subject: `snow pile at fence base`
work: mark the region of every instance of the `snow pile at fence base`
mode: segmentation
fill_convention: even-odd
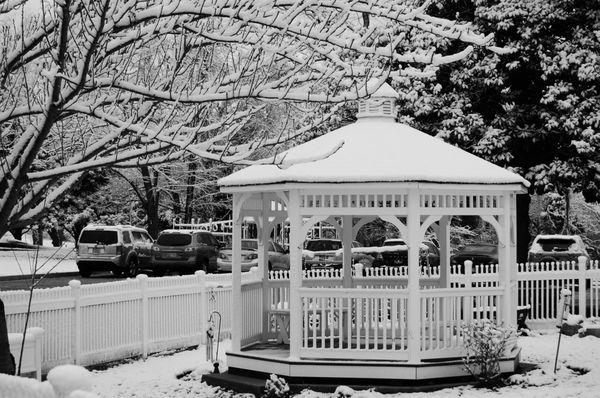
[[[93,385],[93,377],[91,373],[82,367],[74,365],[64,365],[55,368],[50,371],[46,382],[40,382],[34,379],[8,375],[0,374],[0,397],[37,398],[97,398],[97,395],[90,392]]]

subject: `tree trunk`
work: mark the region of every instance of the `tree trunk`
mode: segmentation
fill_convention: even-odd
[[[15,373],[15,362],[13,357],[10,351],[10,346],[9,344],[4,305],[0,298],[0,373],[12,375],[16,374]]]
[[[32,243],[35,245],[43,246],[43,236],[44,228],[42,223],[41,222],[37,224],[37,227],[32,230]]]
[[[516,202],[516,213],[517,219],[516,223],[517,235],[517,245],[516,249],[517,253],[517,262],[522,263],[527,261],[528,249],[529,249],[530,235],[529,227],[530,223],[529,210],[531,200],[531,196],[528,194],[518,194]]]
[[[140,168],[144,189],[145,196],[144,205],[147,217],[147,230],[152,237],[156,239],[160,230],[159,207],[160,195],[157,188],[158,184],[158,172],[146,166]]]
[[[64,236],[63,229],[55,223],[52,227],[48,232],[52,242],[53,247],[61,247],[64,241]]]
[[[185,223],[189,223],[192,217],[192,204],[194,199],[196,178],[197,163],[191,160],[188,166],[188,175],[186,185],[185,211],[184,219],[185,218]]]
[[[570,189],[567,189],[565,195],[564,193],[565,199],[565,219],[562,233],[565,234],[569,235],[571,230],[570,225],[570,193],[571,193]]]

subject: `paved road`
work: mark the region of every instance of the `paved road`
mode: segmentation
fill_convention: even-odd
[[[70,274],[61,274],[54,276],[49,275],[43,279],[37,287],[38,288],[47,288],[64,286],[68,286],[69,281],[75,279],[80,280],[82,284],[89,284],[109,282],[119,280],[123,280],[123,277],[119,278],[107,272],[108,273],[94,273],[90,278],[84,278],[79,275],[74,273]],[[0,277],[0,291],[13,290],[24,290],[29,288],[31,281],[30,277],[16,277]]]

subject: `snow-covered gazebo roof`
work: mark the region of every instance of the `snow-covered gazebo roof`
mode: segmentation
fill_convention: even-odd
[[[526,187],[530,184],[520,176],[407,125],[396,122],[392,99],[398,94],[386,83],[369,100],[360,102],[357,121],[288,150],[278,156],[277,161],[281,165],[252,165],[219,180],[219,184],[224,188],[229,187],[289,183],[380,183],[415,182],[473,184],[516,184]],[[378,109],[369,108],[368,104],[375,100],[384,105]],[[390,98],[389,105],[380,99]]]

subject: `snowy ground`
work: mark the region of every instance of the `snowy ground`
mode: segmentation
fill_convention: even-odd
[[[558,398],[573,397],[600,397],[600,339],[589,336],[584,338],[563,336],[559,360],[559,369],[556,375],[552,374],[558,334],[554,332],[520,338],[523,362],[538,364],[540,368],[523,375],[512,376],[513,384],[494,391],[479,389],[470,386],[447,389],[431,393],[390,394],[385,397],[479,397],[487,398],[496,397]],[[200,382],[201,374],[208,372],[212,367],[205,360],[205,349],[202,347],[196,350],[151,357],[145,361],[137,361],[94,372],[95,378],[94,392],[104,398],[146,398],[229,397],[230,394]],[[305,390],[296,397],[309,398],[325,398],[333,395]],[[375,398],[384,394],[367,391],[353,393],[352,397]],[[228,342],[221,344],[220,352],[228,348]],[[176,376],[192,371],[187,376],[180,378]],[[587,371],[582,376],[579,371]]]
[[[36,250],[26,250],[16,249],[0,250],[0,276],[31,274],[37,263],[38,273],[45,274],[49,272],[55,273],[60,272],[77,272],[78,270],[75,261],[75,254],[73,244],[59,248],[49,247],[41,247],[37,254],[37,262],[36,259]]]

